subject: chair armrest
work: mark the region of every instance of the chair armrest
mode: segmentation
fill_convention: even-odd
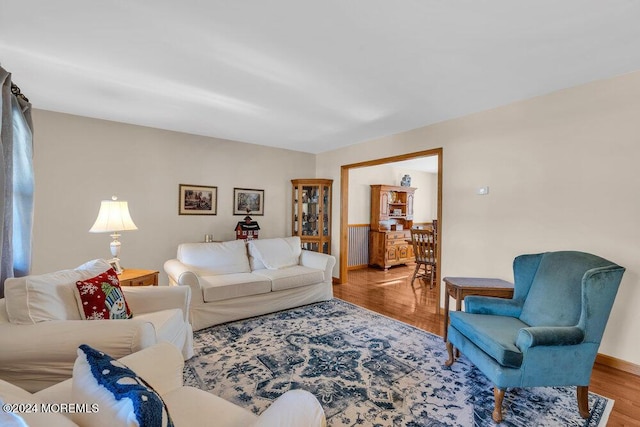
[[[171,286],[155,286],[135,287],[123,286],[122,288],[126,301],[134,316],[137,314],[150,313],[170,309],[181,309],[183,313],[184,318],[188,323],[190,297],[191,291],[189,287]]]
[[[497,315],[513,317],[519,317],[522,309],[522,302],[515,300],[495,297],[481,296],[468,296],[464,298],[465,312],[479,314]]]
[[[540,346],[554,346],[573,345],[580,344],[584,339],[584,331],[578,327],[574,326],[542,326],[536,327],[523,328],[519,332],[516,341],[516,346],[523,352],[528,348]]]
[[[34,325],[1,324],[0,332],[0,377],[33,392],[71,377],[73,364],[77,355],[77,349],[80,344],[87,344],[118,358],[133,353],[156,343],[155,329],[151,323],[143,320],[130,319],[126,320],[73,320],[40,322]]]
[[[332,280],[333,268],[336,262],[335,257],[326,254],[313,251],[306,250],[302,250],[300,257],[300,265],[325,271],[324,272],[324,282],[331,282]]]
[[[199,280],[199,277],[195,272],[191,271],[189,267],[176,259],[172,259],[164,262],[164,269],[168,276],[171,285],[188,286],[191,290],[191,306],[204,304],[203,296]]]
[[[281,396],[268,408],[259,417],[253,427],[322,427],[326,426],[326,421],[324,412],[320,404],[312,394],[303,390],[290,390]]]

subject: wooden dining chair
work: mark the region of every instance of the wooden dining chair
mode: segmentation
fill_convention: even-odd
[[[411,229],[411,237],[414,253],[416,265],[411,282],[412,289],[414,285],[415,278],[422,279],[426,282],[428,277],[429,288],[433,288],[434,284],[436,264],[435,234],[433,230],[429,229]]]

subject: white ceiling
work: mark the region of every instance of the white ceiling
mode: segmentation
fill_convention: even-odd
[[[0,62],[37,108],[314,153],[321,152],[476,112],[595,80],[640,70],[640,0],[247,0],[156,0],[0,0]]]

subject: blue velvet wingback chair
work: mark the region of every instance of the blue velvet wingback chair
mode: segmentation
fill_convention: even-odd
[[[592,369],[606,324],[623,274],[625,269],[605,259],[586,253],[571,251],[564,251],[518,256],[514,261],[514,295],[512,299],[472,296],[465,297],[465,312],[451,312],[447,346],[449,357],[446,366],[454,364],[456,348],[480,369],[494,384],[495,407],[493,413],[494,422],[502,422],[502,403],[506,389],[512,387],[577,386],[578,407],[581,417],[589,417],[588,390]]]

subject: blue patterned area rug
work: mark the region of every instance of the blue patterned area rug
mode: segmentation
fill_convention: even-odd
[[[396,426],[401,427],[440,426],[492,426],[493,386],[463,355],[451,368],[443,366],[448,354],[440,337],[340,300],[334,300],[213,327],[194,333],[196,356],[185,363],[185,383],[210,392],[258,414],[265,410],[277,397],[290,389],[305,389],[314,394],[323,406],[329,426]],[[579,417],[574,388],[509,389],[505,396],[503,426],[604,426],[614,401],[590,393],[591,418],[585,420]]]

